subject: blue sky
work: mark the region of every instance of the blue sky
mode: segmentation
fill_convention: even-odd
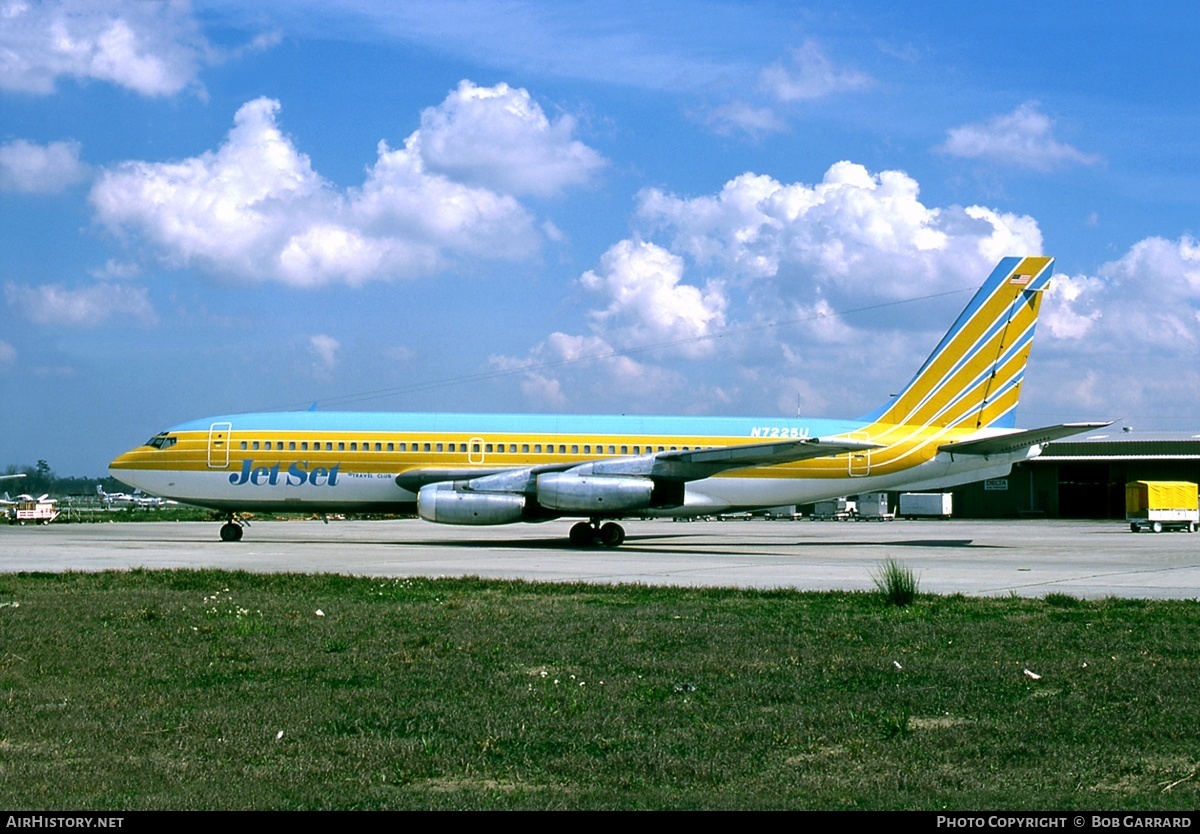
[[[871,410],[907,380],[1000,256],[1045,253],[1058,259],[1026,380],[1019,425],[1111,418],[1141,430],[1200,429],[1200,245],[1194,236],[1200,193],[1200,17],[1183,4],[977,4],[373,2],[0,2],[0,466],[47,460],[59,474],[99,475],[112,457],[165,427],[207,415],[280,408],[744,415],[853,417]]]

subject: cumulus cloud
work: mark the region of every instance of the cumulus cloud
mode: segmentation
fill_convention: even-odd
[[[152,325],[158,322],[158,317],[148,297],[146,289],[125,284],[103,282],[79,288],[69,288],[59,284],[32,286],[9,282],[4,290],[8,304],[23,312],[26,318],[38,324],[59,326],[88,327],[99,325],[111,318],[128,318],[144,325]]]
[[[682,386],[682,376],[662,365],[636,361],[622,351],[657,346],[656,357],[701,357],[713,353],[713,342],[707,337],[724,327],[727,302],[720,282],[710,280],[703,289],[684,283],[684,259],[656,245],[627,239],[612,246],[601,258],[598,269],[585,272],[579,284],[602,299],[603,308],[590,311],[591,334],[575,336],[557,331],[532,348],[525,358],[493,356],[490,364],[501,371],[520,371],[520,389],[534,407],[567,409],[581,396],[594,408],[602,403],[611,408],[628,408],[631,402],[655,403]]]
[[[442,173],[459,181],[510,194],[550,195],[561,192],[565,187],[585,183],[606,162],[599,153],[574,137],[576,122],[569,114],[551,121],[527,91],[500,83],[493,87],[480,87],[465,79],[439,106],[422,110],[420,128],[410,140],[409,147],[418,153],[428,170]]]
[[[712,193],[684,197],[649,188],[638,195],[633,237],[615,244],[580,279],[589,331],[582,335],[553,332],[520,358],[492,357],[493,366],[518,372],[522,390],[532,406],[557,409],[767,413],[851,416],[869,411],[911,376],[972,293],[1003,256],[1041,254],[1043,238],[1036,220],[988,206],[928,205],[916,181],[900,170],[873,172],[852,162],[839,162],[814,183],[784,183],[763,175],[743,173]],[[1086,275],[1061,262],[1045,296],[1023,406],[1026,422],[1125,417],[1150,429],[1165,414],[1173,422],[1200,409],[1200,371],[1193,360],[1200,348],[1200,242],[1187,234],[1175,239],[1150,237]],[[695,350],[637,351],[673,339],[700,338]],[[911,304],[907,301],[942,294],[942,300]]]
[[[1093,165],[1102,161],[1099,156],[1086,153],[1055,139],[1053,135],[1054,121],[1039,111],[1036,102],[1027,102],[1008,114],[995,116],[985,122],[950,129],[946,141],[937,149],[944,153],[964,158],[985,160],[1005,165],[1047,171],[1073,164]]]
[[[1101,265],[1093,275],[1056,275],[1044,301],[1041,325],[1041,346],[1036,349],[1054,376],[1054,384],[1045,387],[1043,396],[1061,413],[1071,414],[1087,408],[1087,417],[1124,418],[1153,428],[1164,417],[1169,425],[1200,409],[1200,372],[1193,361],[1200,347],[1200,244],[1188,234],[1174,240],[1154,236],[1137,242],[1121,257]]]
[[[1047,295],[1043,315],[1052,339],[1068,343],[1086,341],[1088,350],[1133,351],[1152,349],[1177,349],[1183,346],[1200,344],[1200,244],[1188,234],[1176,240],[1153,237],[1136,242],[1121,258],[1101,265],[1096,275],[1057,275]]]
[[[40,2],[25,0],[4,0],[0,5],[0,88],[39,95],[51,94],[59,77],[109,82],[147,96],[169,96],[197,83],[196,77],[209,49],[187,2],[150,3],[133,0],[64,0]]]
[[[683,343],[640,362],[638,379],[664,373],[663,389],[645,393],[652,407],[704,411],[735,390],[767,410],[800,394],[805,407],[829,407],[842,417],[867,410],[878,403],[860,400],[863,383],[878,378],[881,393],[911,375],[953,317],[955,303],[897,306],[914,299],[954,292],[962,304],[1004,256],[1041,253],[1042,236],[1035,220],[982,206],[927,206],[921,199],[918,183],[902,171],[872,172],[853,162],[838,162],[816,183],[782,183],[769,176],[747,173],[730,180],[717,193],[686,198],[650,188],[638,195],[635,223],[638,234],[611,247],[579,281],[598,300],[586,315],[591,326],[589,337],[627,349],[676,341]],[[541,368],[526,393],[555,394],[574,402],[565,392],[587,390],[574,370],[569,375],[551,366]],[[721,363],[704,365],[705,385],[679,383],[687,363],[710,359],[720,347]],[[845,312],[874,307],[870,314],[849,318]],[[685,403],[666,401],[684,391]]]
[[[987,274],[1002,255],[1038,253],[1043,245],[1036,221],[978,206],[937,208],[921,203],[918,183],[902,171],[869,172],[864,166],[845,161],[831,165],[819,184],[783,184],[767,176],[746,173],[728,182],[717,195],[683,198],[650,188],[639,194],[637,216],[650,229],[668,234],[671,249],[686,254],[697,263],[752,283],[771,285],[786,297],[810,299],[821,295],[840,307],[866,294],[883,299],[911,298],[958,286]]]
[[[115,232],[135,232],[155,245],[168,262],[200,266],[214,272],[255,280],[272,280],[295,286],[314,286],[338,282],[359,284],[369,280],[417,276],[452,266],[459,256],[516,259],[533,253],[541,242],[533,216],[513,196],[462,182],[428,169],[422,154],[423,136],[418,130],[397,150],[380,141],[377,159],[360,187],[339,190],[319,175],[277,124],[280,102],[262,97],[240,107],[225,142],[217,149],[179,162],[125,162],[102,173],[90,196],[99,220]],[[559,187],[567,182],[560,173]]]
[[[567,409],[580,402],[586,402],[589,409],[622,409],[660,402],[681,386],[682,378],[679,374],[656,365],[639,362],[625,355],[601,337],[554,332],[532,348],[526,357],[491,356],[489,362],[498,371],[519,371],[521,391],[535,408]],[[568,396],[568,390],[575,392],[575,397]]]
[[[24,193],[57,193],[78,182],[85,180],[89,174],[88,167],[80,161],[81,144],[76,141],[59,141],[41,145],[21,139],[17,139],[0,145],[0,191],[14,191]]]
[[[710,280],[703,289],[683,283],[684,259],[654,244],[625,240],[613,246],[601,257],[599,271],[587,271],[580,279],[582,286],[607,299],[607,306],[589,314],[596,332],[608,334],[624,345],[672,343],[675,352],[694,357],[711,353],[713,343],[703,338],[724,327],[727,303],[721,283]]]
[[[835,65],[816,41],[810,39],[791,51],[791,64],[779,62],[764,69],[760,76],[760,87],[780,102],[792,102],[819,99],[836,93],[862,90],[875,83],[870,76],[859,71],[840,68]]]
[[[1073,276],[1063,273],[1056,273],[1049,287],[1045,292],[1039,322],[1040,329],[1054,338],[1065,340],[1079,339],[1086,336],[1101,315],[1101,311],[1093,305],[1096,297],[1102,289],[1102,282],[1098,278],[1086,276]]]

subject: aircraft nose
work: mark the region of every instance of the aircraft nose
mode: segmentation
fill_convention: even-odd
[[[132,463],[133,449],[121,454],[112,460],[109,465],[109,473],[115,475],[114,470],[121,470],[131,468]]]
[[[138,449],[133,449],[123,453],[111,461],[108,468],[109,475],[127,484],[138,486],[136,479],[137,471],[141,468],[138,464]]]

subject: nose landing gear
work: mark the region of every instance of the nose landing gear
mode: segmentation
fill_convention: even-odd
[[[236,542],[241,540],[243,535],[243,527],[247,525],[244,520],[235,515],[231,515],[226,523],[221,526],[220,531],[220,537],[223,542]]]

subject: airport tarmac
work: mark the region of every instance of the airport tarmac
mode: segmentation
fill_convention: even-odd
[[[190,522],[80,524],[0,528],[0,572],[178,568],[396,576],[517,578],[537,581],[774,588],[866,590],[873,588],[871,575],[888,558],[910,566],[918,574],[922,591],[944,594],[1041,596],[1055,592],[1090,598],[1200,598],[1200,535],[1182,533],[1134,534],[1120,521],[892,521],[884,522],[740,521],[716,522],[626,521],[627,541],[620,549],[571,549],[567,543],[568,522],[486,528],[434,525],[415,520],[393,521],[302,521],[253,523],[239,544],[218,541],[218,523]]]

